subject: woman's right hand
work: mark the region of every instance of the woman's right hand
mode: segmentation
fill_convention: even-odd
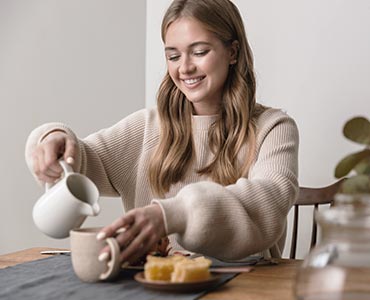
[[[43,182],[53,183],[62,175],[63,170],[58,161],[62,156],[68,164],[73,165],[77,151],[77,145],[74,139],[69,136],[63,131],[54,131],[49,133],[35,149],[32,155],[33,163],[33,170],[38,179]]]

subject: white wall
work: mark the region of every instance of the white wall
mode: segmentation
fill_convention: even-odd
[[[250,43],[254,52],[258,83],[258,100],[267,105],[282,108],[295,118],[300,130],[300,184],[307,186],[318,186],[327,184],[334,180],[333,171],[336,163],[345,155],[358,147],[343,139],[341,132],[343,123],[352,116],[361,114],[370,118],[370,2],[366,0],[349,1],[345,0],[315,0],[305,1],[287,0],[273,1],[233,0],[243,15]],[[171,0],[147,0],[146,106],[152,106],[155,102],[155,94],[165,70],[163,48],[160,38],[160,25],[164,10]],[[311,227],[309,211],[305,210],[300,221],[307,224],[299,234],[306,237]],[[299,240],[298,256],[302,257],[308,249],[308,242]]]
[[[31,214],[33,204],[44,191],[35,184],[26,166],[24,158],[24,145],[29,132],[38,125],[50,121],[61,121],[69,124],[81,138],[98,129],[109,126],[130,113],[144,107],[145,103],[145,54],[146,4],[144,0],[128,1],[112,0],[108,1],[90,0],[32,0],[28,1],[16,0],[0,0],[0,141],[0,188],[1,192],[0,227],[0,254],[34,246],[53,246],[68,247],[69,239],[59,241],[48,238],[38,231],[33,224]],[[102,214],[98,217],[88,219],[85,225],[104,225],[109,223],[122,213],[121,201],[117,199],[102,199]]]

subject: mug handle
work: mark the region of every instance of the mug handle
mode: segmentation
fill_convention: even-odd
[[[74,173],[72,166],[71,166],[62,159],[60,159],[59,162],[62,168],[63,168],[64,176],[67,176],[67,174]],[[46,191],[47,191],[56,183],[46,183],[45,186]]]
[[[119,272],[121,268],[121,265],[119,257],[120,255],[120,247],[116,239],[110,237],[105,240],[109,247],[110,247],[111,253],[111,259],[107,264],[108,268],[106,272],[102,273],[99,277],[100,280],[106,280],[113,279]]]

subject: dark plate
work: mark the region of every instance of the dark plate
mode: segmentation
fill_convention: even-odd
[[[220,275],[211,273],[211,277],[209,279],[202,281],[189,282],[181,283],[173,283],[165,281],[154,281],[146,280],[144,276],[144,272],[138,272],[133,278],[140,283],[145,287],[150,289],[170,292],[183,293],[188,293],[197,292],[209,289],[216,285],[220,281],[221,277]]]

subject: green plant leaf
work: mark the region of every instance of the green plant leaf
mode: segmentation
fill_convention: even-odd
[[[362,160],[355,166],[354,170],[355,170],[357,174],[364,174],[370,176],[370,153],[369,156]]]
[[[366,175],[358,175],[345,180],[341,185],[340,192],[342,193],[351,194],[366,193],[370,193],[370,177]]]
[[[370,145],[370,124],[369,120],[363,117],[356,117],[347,121],[343,129],[343,132],[344,136],[353,141],[361,144]]]
[[[352,154],[351,154],[343,158],[337,165],[335,169],[335,176],[336,178],[340,178],[347,175],[348,173],[356,167],[356,165],[364,159],[370,157],[370,149],[366,149]]]

